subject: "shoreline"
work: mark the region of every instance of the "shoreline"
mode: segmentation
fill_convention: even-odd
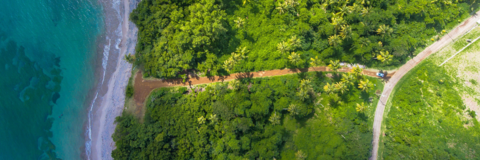
[[[88,118],[84,125],[85,141],[83,149],[82,159],[112,159],[111,153],[115,147],[112,136],[115,130],[116,124],[114,124],[115,118],[121,114],[124,108],[125,94],[125,90],[131,75],[132,65],[123,60],[124,55],[130,53],[134,54],[137,41],[137,30],[136,25],[129,21],[129,14],[136,6],[139,0],[97,0],[103,7],[105,29],[105,33],[99,36],[97,51],[97,58],[95,74],[95,78],[96,82],[95,86],[90,93],[88,100],[88,104],[86,108]]]

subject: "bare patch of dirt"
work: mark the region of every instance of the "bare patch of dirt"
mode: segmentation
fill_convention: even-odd
[[[480,107],[477,103],[474,98],[463,96],[462,98],[468,109],[475,111],[477,114],[476,119],[479,120],[480,120],[479,116],[478,115],[480,112]],[[468,116],[470,115],[465,115]]]

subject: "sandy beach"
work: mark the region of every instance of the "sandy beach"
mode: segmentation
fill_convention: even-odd
[[[123,60],[124,56],[129,53],[135,53],[135,46],[137,42],[137,29],[135,25],[129,21],[129,14],[136,6],[139,0],[99,0],[104,9],[106,30],[105,37],[105,43],[103,49],[102,67],[99,72],[97,88],[89,112],[89,119],[86,125],[86,146],[85,150],[87,159],[99,160],[112,159],[111,153],[115,146],[112,138],[116,125],[114,124],[115,118],[121,114],[124,108],[125,94],[125,89],[128,83],[128,80],[131,75],[132,65]]]

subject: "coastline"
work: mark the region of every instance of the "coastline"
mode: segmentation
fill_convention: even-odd
[[[105,17],[105,34],[101,36],[103,43],[98,45],[99,54],[98,59],[102,59],[95,72],[97,84],[95,88],[91,94],[91,98],[87,107],[88,119],[84,126],[85,136],[84,159],[112,159],[111,153],[115,147],[112,137],[116,126],[114,123],[116,117],[122,113],[124,107],[125,95],[125,90],[131,75],[132,65],[123,60],[124,55],[130,53],[134,54],[137,41],[137,30],[136,25],[129,21],[129,13],[137,6],[138,0],[99,0],[99,3],[102,4]]]

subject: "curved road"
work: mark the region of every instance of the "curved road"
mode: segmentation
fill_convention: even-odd
[[[399,80],[409,71],[431,54],[436,52],[440,50],[444,47],[452,42],[457,38],[461,36],[470,30],[478,24],[475,23],[479,20],[479,16],[480,12],[479,10],[477,13],[463,22],[458,26],[454,29],[449,32],[446,36],[444,36],[439,40],[428,47],[414,58],[409,61],[404,65],[396,71],[396,72],[390,79],[385,86],[382,94],[380,99],[380,103],[378,103],[375,113],[374,123],[373,128],[373,139],[372,146],[373,144],[372,156],[369,160],[376,160],[378,156],[379,141],[379,137],[381,134],[381,128],[385,106],[393,89]]]

